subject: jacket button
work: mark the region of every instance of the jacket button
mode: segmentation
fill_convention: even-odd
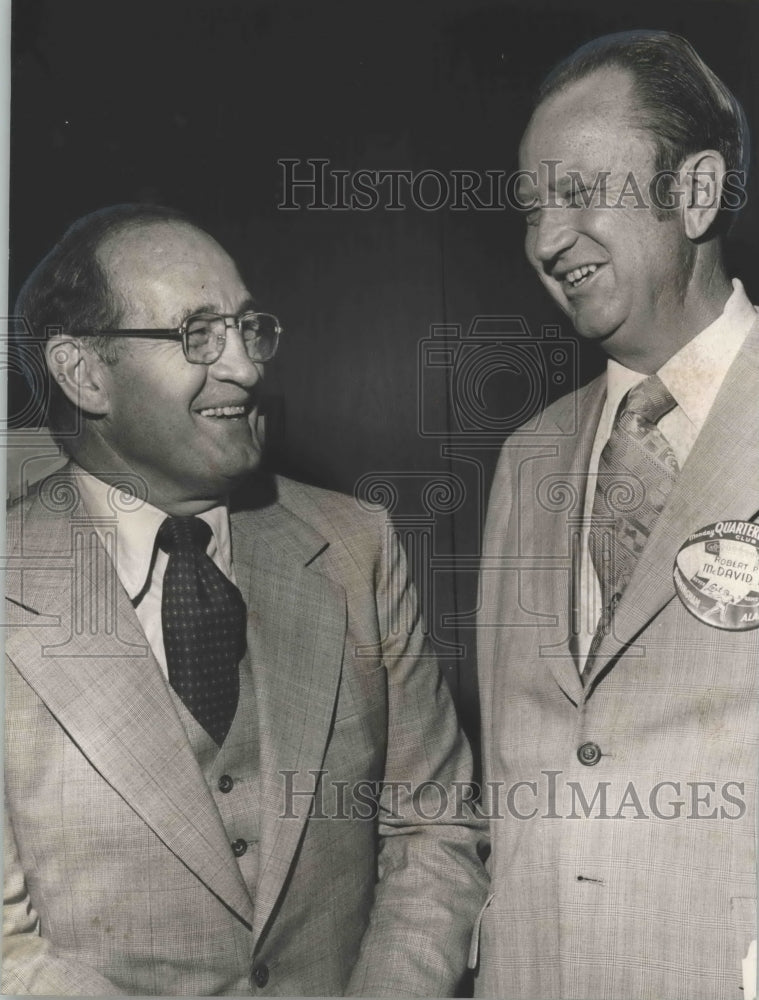
[[[230,775],[224,774],[219,779],[217,785],[218,789],[223,793],[227,793],[231,791],[234,785],[234,782]]]
[[[600,761],[602,754],[600,747],[595,742],[587,742],[578,747],[577,756],[580,763],[586,766],[591,766],[595,765]]]
[[[233,852],[236,857],[241,857],[246,853],[248,846],[247,842],[243,839],[239,838],[232,843],[232,848]]]
[[[260,988],[264,988],[267,984],[269,980],[269,970],[267,964],[262,964],[257,966],[253,969],[252,976],[255,985]]]

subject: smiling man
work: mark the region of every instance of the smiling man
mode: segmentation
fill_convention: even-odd
[[[36,269],[22,290],[17,310],[41,345],[51,377],[50,424],[72,460],[9,512],[5,748],[6,802],[3,991],[15,995],[451,995],[461,975],[486,877],[477,853],[482,829],[456,784],[470,779],[470,754],[423,632],[400,550],[390,544],[384,513],[360,510],[352,499],[256,473],[261,457],[256,404],[264,365],[278,348],[279,320],[256,310],[234,262],[211,237],[168,209],[126,205],[103,210],[77,222]]]
[[[756,994],[748,956],[756,934],[755,865],[759,632],[759,322],[742,286],[726,269],[722,242],[745,177],[748,137],[740,105],[684,39],[667,33],[641,31],[599,38],[571,56],[545,80],[520,147],[519,197],[526,215],[526,254],[544,286],[581,334],[609,355],[605,374],[550,406],[535,425],[506,441],[491,493],[482,565],[479,655],[486,789],[491,820],[493,896],[482,918],[477,994],[509,1000],[675,1000],[719,1000]]]

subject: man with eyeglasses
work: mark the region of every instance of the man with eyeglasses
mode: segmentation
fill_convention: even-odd
[[[256,309],[233,261],[210,236],[170,209],[120,205],[85,217],[73,226],[27,280],[16,307],[30,338],[39,338],[51,380],[50,425],[72,460],[9,513],[5,776],[6,804],[3,992],[16,994],[291,995],[451,996],[460,977],[485,880],[477,849],[482,830],[460,790],[470,777],[470,754],[421,628],[401,553],[390,547],[384,514],[359,510],[352,499],[287,481],[254,476],[261,458],[256,407],[263,366],[278,348],[279,321]]]

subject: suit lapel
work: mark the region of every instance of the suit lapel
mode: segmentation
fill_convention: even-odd
[[[282,891],[312,805],[311,794],[286,795],[287,788],[302,792],[312,792],[323,761],[334,710],[345,646],[347,617],[346,597],[343,588],[322,574],[328,546],[324,538],[278,503],[261,510],[233,515],[233,540],[236,574],[249,610],[249,644],[259,712],[261,779],[261,820],[260,867],[253,928],[256,939],[263,930]]]
[[[674,597],[673,566],[678,549],[690,534],[708,524],[725,519],[752,520],[759,511],[759,436],[756,431],[759,410],[759,323],[754,326],[726,377],[716,400],[644,549],[615,615],[613,630],[603,641],[590,676],[591,681],[652,619]]]
[[[192,752],[159,667],[149,649],[128,595],[122,588],[89,520],[41,513],[39,501],[34,515],[23,520],[21,553],[11,554],[8,593],[23,628],[8,628],[6,649],[14,664],[99,773],[181,861],[228,907],[251,925],[254,911],[214,802]],[[86,558],[77,560],[72,548],[89,553]]]
[[[570,547],[570,519],[576,520],[579,533],[587,481],[587,471],[594,438],[605,398],[605,381],[600,377],[584,388],[578,396],[570,395],[555,404],[552,415],[560,433],[556,438],[559,453],[551,465],[559,470],[553,487],[559,496],[572,497],[571,506],[547,517],[543,512],[543,504],[538,497],[548,490],[539,491],[535,483],[529,495],[543,523],[536,524],[532,535],[541,541],[541,550],[550,555],[562,554],[563,566],[554,568],[550,575],[551,596],[547,606],[556,609],[557,620],[538,629],[539,660],[546,660],[556,681],[564,693],[577,705],[582,699],[583,689],[576,662],[567,641],[571,631],[572,579],[574,572],[579,570]],[[573,431],[579,418],[579,431]],[[540,574],[541,585],[544,581],[545,574]]]

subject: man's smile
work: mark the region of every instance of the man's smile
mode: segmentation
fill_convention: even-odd
[[[548,271],[551,278],[559,284],[564,294],[571,298],[575,292],[589,284],[597,272],[603,267],[605,262],[598,261],[575,264],[569,267],[565,264],[559,264]]]
[[[243,418],[247,416],[248,407],[244,405],[220,405],[222,406],[208,407],[198,410],[199,415],[204,417],[219,418]]]
[[[599,265],[595,264],[587,264],[575,268],[565,275],[564,280],[573,290],[586,282],[598,269]]]

